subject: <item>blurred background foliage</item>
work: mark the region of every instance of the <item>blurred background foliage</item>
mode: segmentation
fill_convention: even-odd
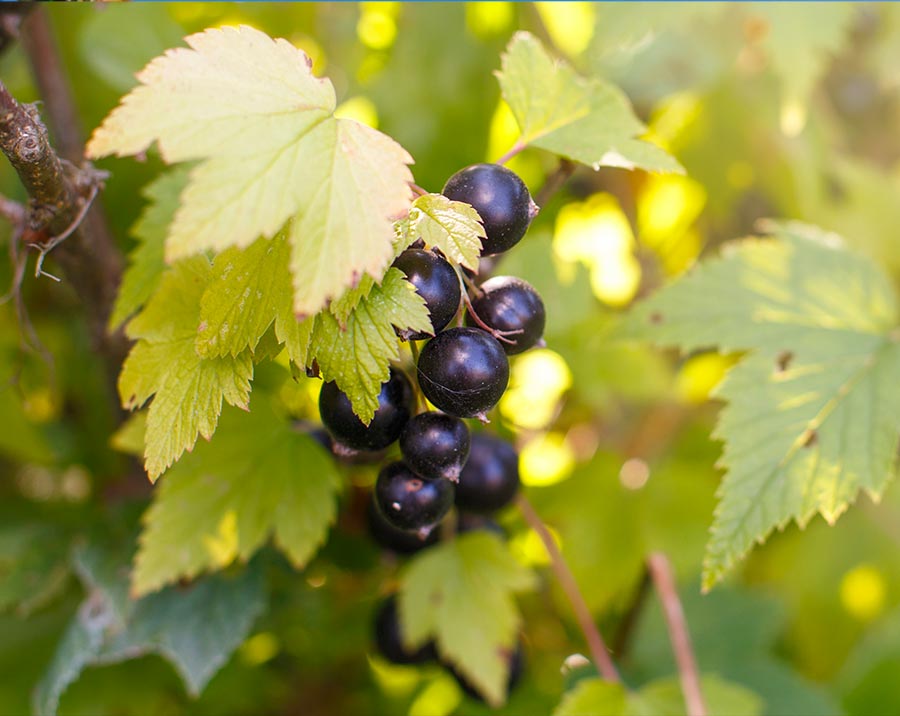
[[[698,592],[700,562],[714,504],[719,446],[708,438],[718,407],[707,398],[733,359],[708,352],[684,357],[607,343],[603,336],[621,310],[732,238],[750,234],[761,216],[797,218],[832,229],[900,276],[900,132],[900,81],[900,8],[892,4],[675,3],[362,3],[194,3],[48,7],[84,127],[91,130],[134,83],[133,73],[186,34],[217,25],[247,23],[297,44],[335,84],[342,113],[383,129],[411,151],[417,183],[434,192],[462,165],[499,158],[516,140],[516,126],[492,74],[513,31],[527,28],[586,74],[601,75],[624,88],[654,139],[684,163],[686,177],[581,168],[545,206],[527,237],[498,267],[532,282],[548,305],[547,345],[513,361],[512,381],[494,424],[517,442],[529,496],[551,526],[630,683],[670,675],[675,669],[655,597],[647,587],[642,560],[650,549],[665,550],[676,566],[701,668],[756,691],[767,714],[900,713],[900,493],[895,485],[878,507],[863,499],[834,529],[817,519],[802,533],[792,526],[756,551],[727,585],[702,598]],[[118,417],[67,287],[28,278],[24,295],[36,331],[54,358],[52,366],[24,349],[11,303],[0,311],[0,714],[23,714],[84,591],[71,571],[70,551],[81,543],[133,532],[151,492],[132,462],[109,446]],[[372,468],[353,468],[338,524],[318,558],[299,574],[272,550],[259,555],[268,583],[268,606],[244,642],[196,701],[189,697],[172,667],[156,655],[87,671],[62,697],[61,714],[406,714],[417,716],[488,712],[464,696],[443,671],[390,666],[371,651],[370,622],[379,597],[396,584],[397,561],[380,554],[365,536],[363,486],[372,484]],[[564,598],[548,579],[545,587],[522,598],[529,674],[502,713],[523,716],[550,714],[566,684],[559,665],[583,645]],[[112,160],[103,205],[124,250],[143,202],[139,191],[162,170],[152,155],[144,162]],[[0,60],[0,77],[20,101],[39,100],[21,49],[13,46]],[[504,518],[516,556],[539,569],[547,564],[542,545],[514,513]],[[529,150],[509,162],[535,193],[556,165],[551,155]],[[315,380],[284,398],[297,418],[315,418]],[[7,165],[0,166],[0,193],[21,200],[23,191]],[[12,280],[6,251],[0,259],[0,281]]]

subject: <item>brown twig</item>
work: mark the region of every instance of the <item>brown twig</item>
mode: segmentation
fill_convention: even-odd
[[[55,239],[53,256],[61,267],[65,277],[83,303],[94,347],[105,359],[108,374],[113,384],[127,349],[127,341],[122,333],[108,334],[107,325],[121,278],[123,259],[106,222],[98,201],[87,207],[89,197],[99,188],[105,176],[83,160],[83,137],[77,110],[54,39],[46,11],[38,6],[22,23],[21,42],[29,60],[44,103],[43,107],[59,151],[58,157],[47,139],[47,133],[34,110],[28,110],[30,124],[23,124],[21,113],[13,125],[14,132],[24,127],[40,127],[39,152],[45,161],[38,174],[46,190],[54,188],[61,202],[48,204],[47,197],[27,187],[32,207],[32,229],[39,229],[39,243],[46,246]],[[84,215],[71,235],[61,244],[58,237],[71,227],[82,210]],[[51,209],[42,215],[35,215],[42,207]]]
[[[699,674],[691,643],[686,621],[675,583],[671,566],[666,555],[657,552],[650,555],[647,561],[648,569],[660,599],[667,624],[671,643],[679,671],[682,691],[684,696],[688,716],[707,716],[708,712],[700,685]]]
[[[542,208],[559,190],[572,175],[577,167],[576,163],[568,159],[561,157],[558,166],[547,178],[535,198],[535,203]]]
[[[607,681],[616,682],[620,681],[617,669],[613,663],[606,646],[574,577],[549,531],[525,496],[520,493],[516,500],[518,506],[524,518],[531,528],[538,534],[550,557],[552,568],[560,585],[570,602],[577,621],[584,635],[594,662],[601,676]]]

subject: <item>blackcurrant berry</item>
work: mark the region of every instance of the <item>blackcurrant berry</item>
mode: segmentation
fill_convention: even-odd
[[[539,295],[532,286],[522,279],[510,276],[497,276],[486,281],[480,287],[482,293],[472,301],[472,309],[479,319],[490,328],[505,334],[505,340],[500,343],[508,355],[518,354],[532,347],[541,339],[545,324],[545,311],[543,303]],[[466,325],[475,326],[476,322],[470,313],[466,315]]]
[[[436,659],[436,653],[433,641],[429,642],[417,649],[413,650],[408,648],[403,641],[396,598],[393,594],[383,602],[376,613],[374,625],[375,629],[375,643],[378,650],[384,658],[393,663],[407,665],[425,663]]]
[[[538,209],[534,203],[525,184],[515,173],[498,164],[477,164],[462,169],[449,178],[442,191],[443,195],[452,200],[468,203],[477,211],[482,220],[486,236],[482,242],[484,255],[501,253],[509,249],[521,240]]]
[[[460,475],[456,490],[455,502],[460,509],[481,513],[489,513],[500,509],[510,503],[519,488],[518,456],[514,448],[505,441],[484,433],[478,433],[472,436],[469,459]]]
[[[415,416],[408,422],[400,436],[400,448],[406,463],[415,472],[423,477],[436,479],[443,478],[456,481],[468,456],[470,441],[469,431],[464,422],[458,418],[436,412],[427,412]]]
[[[424,537],[418,533],[400,529],[391,524],[381,513],[373,501],[369,501],[367,509],[367,524],[369,534],[373,541],[383,548],[400,555],[407,555],[415,553],[438,542],[440,535],[438,529],[432,530]]]
[[[442,332],[425,344],[420,356],[417,367],[420,387],[427,398],[437,407],[448,414],[460,417],[483,417],[498,401],[507,387],[509,376],[509,367],[506,355],[500,343],[485,331],[471,328],[452,328]]]
[[[454,486],[450,481],[442,479],[429,479],[421,477],[412,472],[407,465],[401,462],[394,462],[382,469],[376,481],[374,493],[376,505],[386,520],[392,525],[400,529],[413,531],[431,527],[441,520],[453,504],[454,494]]]
[[[407,249],[394,262],[394,266],[404,272],[408,281],[412,283],[418,293],[424,300],[429,311],[434,333],[415,332],[400,334],[406,340],[421,340],[441,331],[455,316],[459,308],[461,297],[459,279],[453,267],[442,257],[433,252],[417,249]]]
[[[332,382],[325,383],[321,390],[319,400],[319,411],[322,422],[337,442],[355,450],[379,450],[385,448],[397,439],[412,413],[414,397],[411,385],[403,373],[392,369],[389,380],[382,385],[378,398],[379,406],[368,426],[364,425],[353,411],[348,397]]]
[[[506,694],[507,698],[520,681],[524,672],[525,664],[524,646],[520,640],[513,652],[507,652],[504,656],[508,664],[508,673]],[[454,678],[462,691],[475,700],[484,702],[483,696],[458,670],[451,665],[444,665]]]

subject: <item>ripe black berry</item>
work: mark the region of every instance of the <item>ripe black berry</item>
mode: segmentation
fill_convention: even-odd
[[[338,443],[357,450],[379,450],[385,448],[397,439],[412,413],[414,396],[411,385],[403,373],[392,369],[389,380],[382,385],[378,398],[379,406],[367,427],[353,412],[349,398],[332,382],[325,383],[321,390],[319,400],[319,411],[322,422]]]
[[[525,664],[524,648],[521,640],[517,645],[514,651],[506,653],[504,657],[508,664],[508,673],[506,695],[507,698],[519,682],[524,672]],[[461,674],[452,666],[446,665],[447,670],[454,678],[462,690],[470,697],[478,701],[484,702],[484,698],[478,690]]]
[[[439,334],[424,345],[417,366],[419,384],[426,397],[437,407],[447,413],[459,417],[483,417],[498,401],[507,387],[509,376],[509,366],[505,352],[497,340],[484,331],[471,328],[451,328]]]
[[[458,277],[452,266],[442,257],[433,252],[419,249],[407,249],[395,261],[393,265],[404,272],[407,278],[415,287],[417,292],[424,300],[429,311],[433,329],[431,334],[422,332],[402,334],[403,338],[409,340],[421,340],[441,331],[455,316],[459,308],[461,297],[461,291]]]
[[[442,479],[429,479],[421,477],[412,472],[407,465],[401,462],[394,462],[382,469],[376,481],[374,494],[376,504],[381,513],[390,524],[400,529],[415,531],[431,527],[441,520],[453,504],[454,494],[454,486],[450,481]]]
[[[545,311],[543,303],[539,295],[532,286],[522,279],[510,276],[498,276],[488,280],[480,286],[482,293],[472,301],[472,309],[481,321],[490,328],[505,334],[505,340],[500,343],[508,355],[518,354],[534,346],[542,336],[545,324]],[[466,324],[470,326],[477,325],[471,315],[467,313]]]
[[[468,203],[475,208],[482,220],[486,236],[482,242],[484,255],[497,254],[509,249],[521,240],[538,209],[534,203],[523,181],[513,172],[498,164],[477,164],[462,169],[449,178],[442,191],[443,195],[452,200]]]
[[[436,651],[432,641],[415,650],[409,649],[403,641],[397,606],[397,598],[392,595],[383,602],[375,616],[375,641],[378,651],[390,662],[404,665],[425,663],[436,659]]]
[[[460,509],[481,513],[491,513],[505,506],[514,498],[519,486],[518,456],[514,448],[504,440],[482,433],[472,435],[469,459],[460,475],[456,491],[455,503]]]
[[[373,501],[369,501],[367,509],[367,522],[369,534],[375,543],[388,550],[401,555],[409,555],[434,544],[440,539],[439,530],[435,529],[431,531],[424,537],[418,533],[400,529],[392,525],[381,513]]]
[[[426,412],[413,417],[407,424],[400,436],[400,448],[406,463],[415,472],[423,477],[436,479],[443,478],[456,481],[468,456],[470,443],[469,431],[464,422],[458,418],[436,412]]]

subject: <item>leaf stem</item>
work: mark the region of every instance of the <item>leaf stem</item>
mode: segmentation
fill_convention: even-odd
[[[664,554],[658,552],[649,555],[647,562],[648,569],[660,598],[668,628],[670,639],[680,675],[681,686],[685,701],[688,716],[707,716],[708,712],[700,685],[699,674],[682,606],[678,595],[670,562]]]
[[[551,534],[525,496],[521,492],[515,500],[525,520],[541,539],[550,557],[552,568],[562,589],[566,594],[587,643],[596,667],[603,678],[611,682],[620,682],[619,674],[609,654],[602,636],[579,589],[574,576],[565,561]]]
[[[408,184],[415,194],[419,196],[423,196],[428,194],[429,192],[420,186],[413,182],[409,182]]]
[[[502,165],[518,154],[526,148],[528,144],[524,143],[519,139],[508,151],[495,161],[495,164]]]

